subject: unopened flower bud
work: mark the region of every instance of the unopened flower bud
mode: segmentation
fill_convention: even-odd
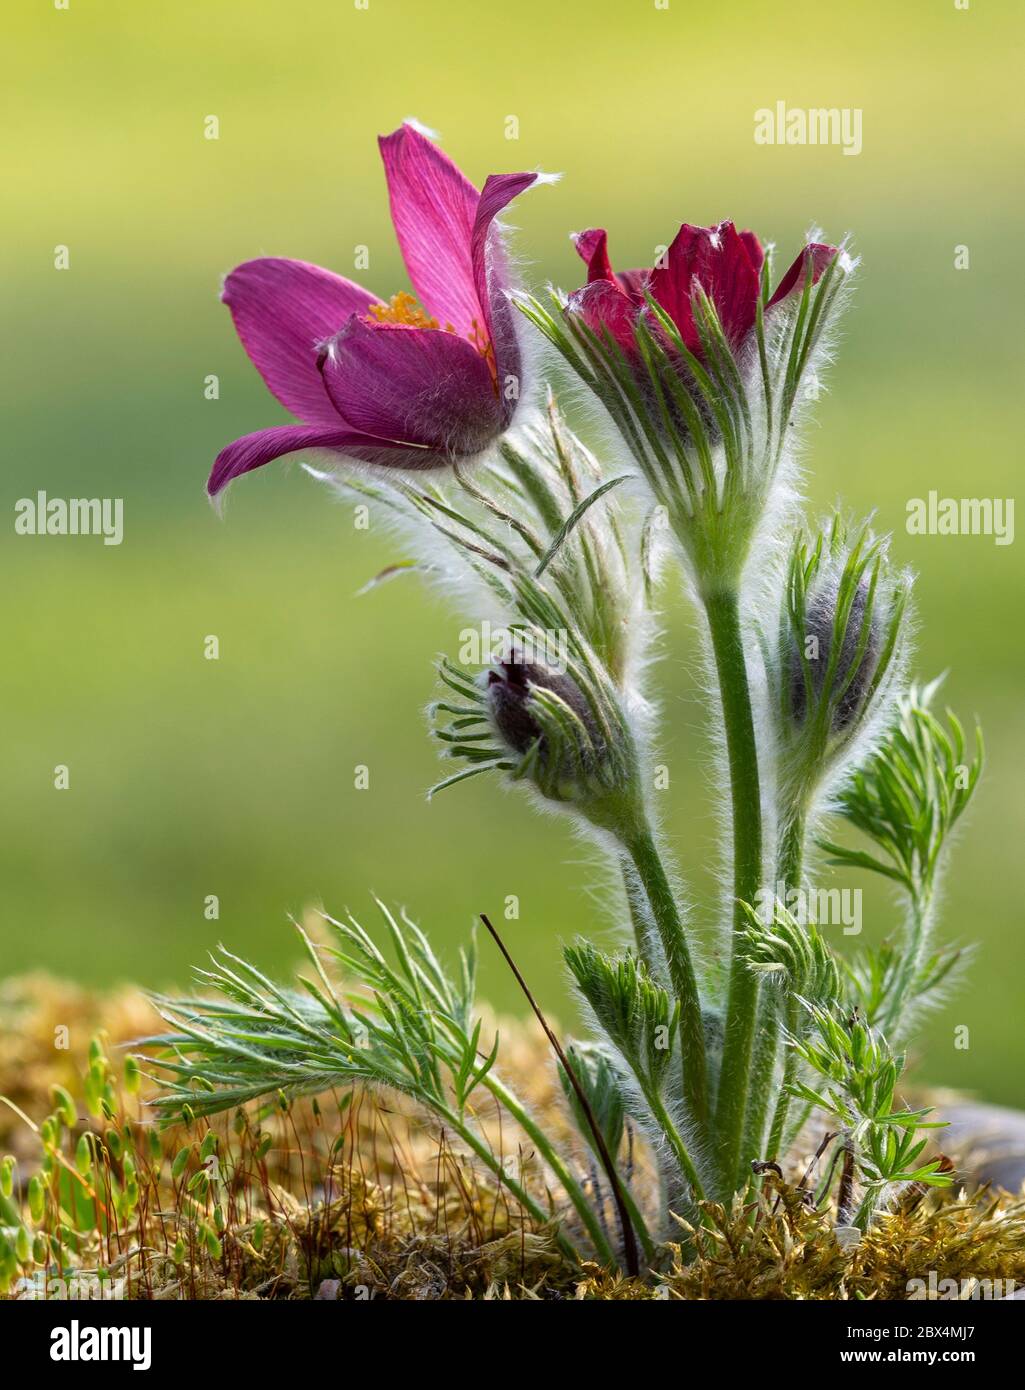
[[[550,741],[538,717],[536,702],[532,698],[535,690],[548,691],[567,707],[586,743],[598,744],[593,717],[579,688],[569,676],[532,662],[505,661],[499,664],[487,674],[487,701],[494,725],[510,749],[525,756],[536,743],[541,766],[550,764],[552,752]]]
[[[810,676],[812,700],[816,704],[827,698],[830,705],[830,729],[833,734],[840,734],[850,726],[861,710],[870,686],[878,659],[880,646],[879,619],[874,607],[869,616],[867,631],[863,631],[869,592],[869,578],[865,576],[855,591],[842,633],[837,632],[837,591],[832,587],[820,591],[809,599],[805,613],[803,654],[795,645],[790,661],[790,708],[795,723],[802,724],[807,714]],[[835,642],[840,644],[830,682],[830,691],[823,690],[831,662]]]
[[[481,676],[475,676],[444,660],[438,668],[443,681],[460,699],[458,706],[440,701],[434,711],[458,716],[438,733],[448,755],[466,762],[468,767],[432,789],[432,793],[480,772],[501,768],[514,780],[532,784],[547,800],[567,804],[598,827],[611,828],[636,815],[639,795],[637,751],[618,688],[585,651],[559,665],[536,661],[520,650],[497,661]]]
[[[592,700],[573,676],[533,662],[499,662],[488,674],[485,695],[488,717],[501,742],[522,759],[513,776],[528,778],[547,799],[572,804],[595,824],[609,825],[623,816],[623,796],[637,775],[632,741],[615,705],[606,703],[596,687]]]

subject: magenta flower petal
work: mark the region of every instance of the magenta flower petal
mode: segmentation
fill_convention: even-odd
[[[339,331],[354,312],[364,314],[377,298],[353,282],[309,263],[279,258],[264,258],[245,262],[230,273],[225,282],[222,298],[230,309],[240,340],[270,390],[291,413],[313,425],[338,426],[337,417],[324,390],[317,367],[319,344]]]
[[[449,458],[481,451],[503,427],[502,414],[488,360],[465,339],[449,332],[385,323],[371,323],[355,316],[332,342],[322,365],[323,383],[337,411],[354,430],[386,441],[429,448]]]
[[[520,379],[520,353],[507,291],[503,250],[494,219],[515,195],[536,181],[536,173],[491,177],[480,195],[441,151],[411,126],[380,139],[395,227],[407,267],[424,309],[408,293],[395,294],[387,305],[353,283],[304,262],[265,259],[241,265],[226,281],[224,296],[247,351],[276,397],[308,426],[260,431],[235,442],[219,455],[207,486],[213,495],[241,474],[299,448],[317,448],[381,467],[415,469],[441,467],[460,457],[479,454],[508,427],[521,391],[510,389],[509,378]]]
[[[508,402],[505,388],[508,378],[513,377],[519,385],[521,365],[514,310],[506,294],[509,278],[504,250],[495,219],[513,199],[537,181],[537,173],[515,173],[504,175],[489,175],[482,190],[472,233],[471,255],[477,293],[483,316],[482,328],[485,342],[481,342],[480,332],[473,337],[482,349],[489,342],[493,355],[492,362],[502,401],[507,403],[503,411],[503,423],[508,424],[514,402]]]
[[[572,238],[575,248],[588,267],[588,283],[597,280],[614,281],[615,277],[608,254],[607,235],[606,229],[594,228],[573,234]]]
[[[712,228],[698,228],[685,223],[669,248],[665,265],[656,267],[651,276],[651,293],[675,322],[688,348],[694,353],[700,353],[700,338],[693,319],[692,298],[698,283],[714,304],[725,334],[732,344],[739,345],[753,326],[759,282],[747,248],[731,222],[725,221]]]
[[[419,470],[444,466],[452,461],[437,451],[377,438],[346,428],[322,429],[298,426],[281,426],[258,431],[240,438],[222,450],[215,461],[207,486],[208,495],[214,497],[236,478],[278,458],[301,451],[314,451],[331,454],[342,460],[360,462],[383,468]]]
[[[477,190],[441,150],[411,126],[404,125],[390,135],[378,138],[386,174],[392,218],[409,277],[423,305],[443,328],[450,326],[461,336],[468,337],[482,317],[471,257],[471,241],[479,200]]]
[[[207,492],[211,497],[215,496],[234,479],[275,459],[301,450],[312,449],[338,449],[355,436],[354,432],[346,429],[335,415],[335,427],[280,426],[257,431],[242,437],[225,447],[217,456],[207,483]]]
[[[813,268],[813,284],[817,282],[833,258],[839,252],[837,247],[820,243],[808,243],[791,265],[768,302],[767,308],[780,302],[799,287],[803,289],[805,272],[806,257],[811,255]]]

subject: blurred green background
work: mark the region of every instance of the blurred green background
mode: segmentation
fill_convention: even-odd
[[[681,222],[733,217],[790,253],[813,220],[834,240],[850,230],[864,264],[838,363],[807,440],[812,504],[875,508],[901,559],[919,569],[920,673],[949,669],[947,698],[986,726],[991,764],[947,884],[945,931],[982,944],[972,979],[921,1039],[922,1076],[1025,1103],[1021,914],[1025,828],[1021,546],[904,533],[909,496],[1014,496],[1021,459],[1021,54],[1025,12],[1009,3],[956,10],[952,1],[696,5],[633,0],[480,6],[467,0],[335,0],[71,1],[66,11],[41,0],[9,14],[4,115],[9,215],[4,224],[4,528],[3,794],[0,821],[3,972],[42,968],[86,980],[181,984],[219,938],[279,971],[297,958],[286,915],[316,901],[372,918],[369,889],[408,905],[447,950],[482,908],[500,916],[506,895],[518,894],[522,915],[506,932],[524,973],[555,1015],[572,1016],[557,964],[557,940],[580,930],[610,933],[605,874],[565,826],[483,778],[426,804],[438,768],[421,713],[433,690],[431,656],[455,649],[464,618],[404,579],[357,600],[355,590],[397,553],[295,467],[272,466],[238,483],[220,520],[202,490],[214,453],[234,436],[287,419],[246,359],[217,295],[221,275],[254,254],[290,254],[352,275],[355,246],[371,248],[364,282],[385,296],[407,285],[391,232],[375,137],[411,113],[435,128],[468,176],[537,165],[566,175],[516,205],[517,245],[529,281],[578,282],[569,229],[606,224],[618,264],[646,264]],[[709,903],[716,830],[691,617],[669,588],[666,654],[655,675],[667,722],[665,828],[700,907]],[[14,536],[13,502],[42,488],[52,496],[123,497],[125,542]],[[834,147],[756,147],[752,113],[781,99],[793,106],[862,107],[865,149],[854,159]],[[485,949],[483,992],[501,1007],[521,1007],[507,976]],[[866,882],[866,933],[877,939],[893,921],[887,895]],[[55,764],[70,765],[70,791],[53,790]],[[205,635],[220,637],[220,661],[203,660]],[[954,1050],[954,1025],[969,1024],[971,1048]],[[370,790],[353,789],[354,765],[370,767]],[[220,376],[220,400],[204,400],[204,377]],[[70,247],[70,270],[54,271],[56,245]],[[220,920],[204,918],[206,895],[219,895]],[[220,140],[203,139],[206,116],[219,117]],[[970,270],[954,270],[955,247],[969,247]],[[519,140],[505,139],[507,116],[519,118]]]

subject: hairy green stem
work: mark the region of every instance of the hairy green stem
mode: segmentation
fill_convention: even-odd
[[[910,920],[900,970],[891,995],[889,1007],[880,1025],[885,1035],[899,1034],[900,1013],[910,1001],[910,997],[925,958],[932,932],[932,897],[931,884],[925,883],[910,898]]]
[[[772,1158],[764,1149],[765,1130],[770,1096],[777,1063],[780,1011],[784,1006],[784,997],[777,985],[762,981],[757,1010],[757,1025],[752,1057],[749,1101],[745,1117],[743,1137],[743,1153],[749,1158]]]
[[[624,850],[620,855],[620,865],[638,958],[642,961],[654,979],[659,977],[657,965],[658,957],[657,942],[654,938],[656,930],[647,895],[630,855]]]
[[[762,831],[759,768],[737,589],[715,589],[702,594],[718,677],[731,785],[733,848],[734,935],[727,1002],[726,1025],[716,1113],[718,1147],[724,1195],[745,1179],[742,1172],[744,1127],[749,1091],[752,1046],[760,985],[746,964],[740,944],[746,920],[741,903],[754,904],[762,877]]]
[[[776,868],[778,881],[786,892],[792,889],[800,888],[802,880],[806,831],[806,811],[804,805],[797,805],[791,809],[785,819],[780,839]]]
[[[656,1122],[665,1137],[689,1183],[695,1201],[703,1201],[704,1193],[702,1183],[684,1142],[667,1111],[657,1090],[642,1084],[645,1098]]]
[[[805,808],[799,807],[786,816],[777,857],[777,878],[785,895],[792,888],[800,888],[802,879],[806,821]],[[794,1050],[789,1047],[785,1049],[784,1069],[781,1088],[776,1103],[770,1128],[766,1156],[769,1161],[777,1161],[780,1155],[790,1102],[788,1089],[796,1077],[797,1059]],[[772,1061],[774,1067],[781,1018],[785,1019],[786,1032],[792,1035],[797,1028],[799,1004],[791,990],[784,1001],[776,999],[772,1018],[766,1020],[767,1032],[771,1031]],[[763,1107],[767,1104],[771,1073],[764,1079],[765,1099]]]
[[[778,1161],[783,1149],[791,1097],[788,1090],[796,1078],[797,1068],[797,1054],[791,1046],[785,1052],[783,1078],[780,1091],[774,1111],[765,1155],[769,1161]],[[785,1025],[787,1033],[793,1035],[798,1027],[799,1004],[795,995],[789,994],[785,1007]]]
[[[707,1069],[704,1032],[699,989],[676,898],[669,881],[649,825],[645,819],[625,838],[625,847],[647,897],[665,957],[673,989],[680,1003],[680,1038],[683,1067],[682,1081],[684,1094],[692,1116],[703,1134],[708,1124]]]

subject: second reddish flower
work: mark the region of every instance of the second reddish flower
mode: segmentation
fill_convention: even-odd
[[[727,340],[734,351],[741,350],[755,327],[765,254],[758,238],[752,231],[738,231],[730,220],[711,227],[683,226],[655,269],[614,272],[610,263],[605,229],[591,229],[573,237],[578,252],[587,265],[587,283],[568,298],[567,313],[580,316],[592,330],[609,333],[626,351],[636,351],[635,328],[639,315],[650,316],[647,295],[671,318],[688,350],[700,359],[703,355],[702,340],[694,315],[694,299],[699,286],[712,302]],[[764,302],[767,313],[804,286],[807,265],[816,283],[839,249],[823,243],[809,242],[793,262],[773,293]]]

